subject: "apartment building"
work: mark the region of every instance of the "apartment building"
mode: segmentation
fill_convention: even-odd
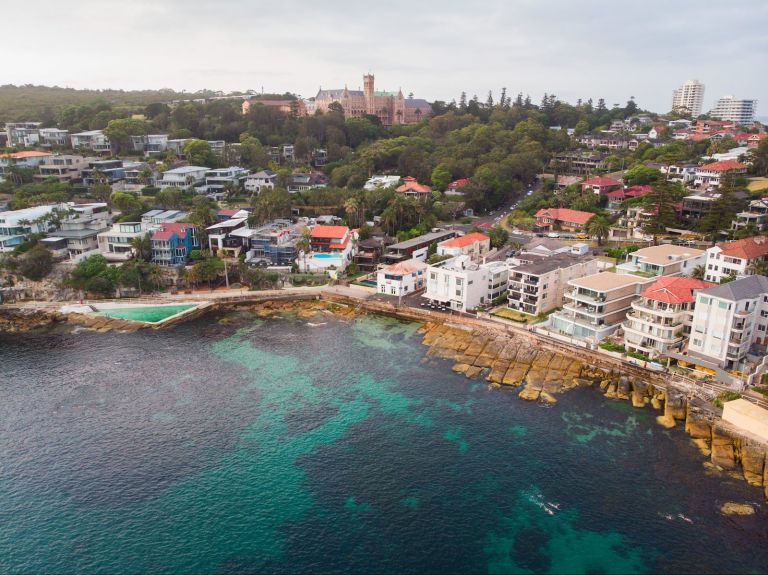
[[[768,198],[763,198],[750,201],[748,207],[743,211],[737,213],[735,218],[732,222],[732,230],[739,230],[752,226],[756,231],[760,232],[765,231],[768,226]]]
[[[563,297],[563,310],[553,313],[550,317],[549,324],[554,330],[588,342],[594,345],[618,329],[631,307],[631,302],[654,280],[629,274],[622,275],[611,272],[603,272],[580,278],[570,280]]]
[[[112,153],[112,148],[111,143],[101,130],[92,130],[73,134],[70,135],[71,147],[75,150],[83,149],[92,151],[98,153]]]
[[[702,366],[715,365],[726,370],[741,369],[754,344],[760,348],[756,351],[764,354],[768,338],[768,277],[754,275],[703,290],[697,293],[688,348],[688,355],[694,361],[702,361]]]
[[[635,274],[649,277],[654,276],[681,275],[689,276],[697,266],[704,266],[706,262],[706,254],[704,250],[670,244],[663,244],[656,246],[651,246],[638,250],[627,255],[627,262],[617,266],[615,271],[619,274]]]
[[[724,278],[732,276],[740,277],[755,274],[768,262],[768,236],[756,236],[716,245],[706,250],[706,261],[705,280],[719,283]]]
[[[440,242],[437,246],[437,255],[444,256],[454,257],[462,255],[467,255],[473,260],[477,262],[481,261],[489,252],[491,246],[489,237],[481,233],[475,232]]]
[[[38,167],[38,173],[32,177],[38,181],[44,181],[52,178],[60,182],[74,182],[82,179],[82,171],[88,167],[90,163],[96,160],[95,158],[89,158],[78,155],[59,155],[47,157]]]
[[[747,125],[752,123],[756,112],[757,100],[751,99],[738,99],[731,95],[719,99],[710,113],[711,116],[720,120],[733,122],[740,125]]]
[[[377,292],[381,294],[391,295],[401,297],[412,293],[424,288],[428,265],[422,261],[412,259],[385,266],[378,270],[377,275]]]
[[[643,291],[640,298],[631,302],[631,308],[622,324],[624,335],[624,345],[627,350],[645,354],[652,358],[665,354],[669,350],[678,350],[688,338],[697,294],[701,290],[712,287],[713,283],[686,277],[665,276],[658,279]]]
[[[694,118],[701,115],[705,86],[697,80],[689,80],[681,86],[673,91],[672,102],[672,111],[683,114],[689,115]]]
[[[475,309],[480,306],[488,305],[506,292],[508,283],[508,269],[504,264],[496,262],[481,264],[475,262],[468,256],[463,255],[429,266],[427,273],[427,287],[423,297],[430,301],[463,312]]]
[[[546,313],[554,309],[562,306],[564,293],[570,280],[598,273],[598,261],[591,256],[581,256],[568,253],[558,253],[531,263],[518,266],[509,270],[508,297],[508,308],[534,316]]]

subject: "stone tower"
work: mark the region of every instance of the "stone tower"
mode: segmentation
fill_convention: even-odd
[[[375,105],[374,76],[373,74],[367,74],[363,76],[364,84],[364,94],[366,106],[366,114],[376,114]]]

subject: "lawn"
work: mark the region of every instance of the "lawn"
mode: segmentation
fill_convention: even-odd
[[[501,307],[496,310],[492,312],[492,315],[509,320],[516,322],[523,323],[527,323],[536,319],[529,315],[523,314],[515,310],[505,307]]]
[[[768,189],[768,178],[762,177],[764,178],[750,178],[748,181],[748,189],[750,192],[754,192],[766,189]]]

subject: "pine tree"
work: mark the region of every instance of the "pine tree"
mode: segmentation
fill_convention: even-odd
[[[466,92],[462,92],[460,96],[459,104],[459,108],[463,111],[467,109],[467,97]]]
[[[492,109],[494,105],[494,101],[492,93],[493,92],[489,90],[487,99],[486,104],[486,108],[490,110],[491,109]]]
[[[735,174],[731,171],[728,171],[723,174],[720,186],[718,190],[719,196],[710,203],[709,209],[699,222],[699,231],[712,241],[713,246],[715,244],[721,231],[729,228],[736,212],[734,194],[736,190]]]
[[[524,105],[522,92],[519,92],[517,96],[514,103],[514,106],[521,107]]]
[[[658,240],[658,236],[666,233],[667,229],[675,224],[676,220],[676,214],[673,204],[679,191],[679,185],[675,183],[667,181],[660,181],[653,185],[651,191],[643,197],[643,204],[647,210],[651,215],[644,224],[642,228],[644,233],[649,234],[653,236],[653,244],[657,246]]]
[[[499,106],[500,108],[504,109],[508,108],[506,92],[506,87],[503,87],[501,91]]]

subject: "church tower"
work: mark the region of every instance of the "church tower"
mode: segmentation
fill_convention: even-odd
[[[364,94],[367,114],[376,114],[375,105],[374,76],[373,74],[367,74],[363,76],[364,84]]]

